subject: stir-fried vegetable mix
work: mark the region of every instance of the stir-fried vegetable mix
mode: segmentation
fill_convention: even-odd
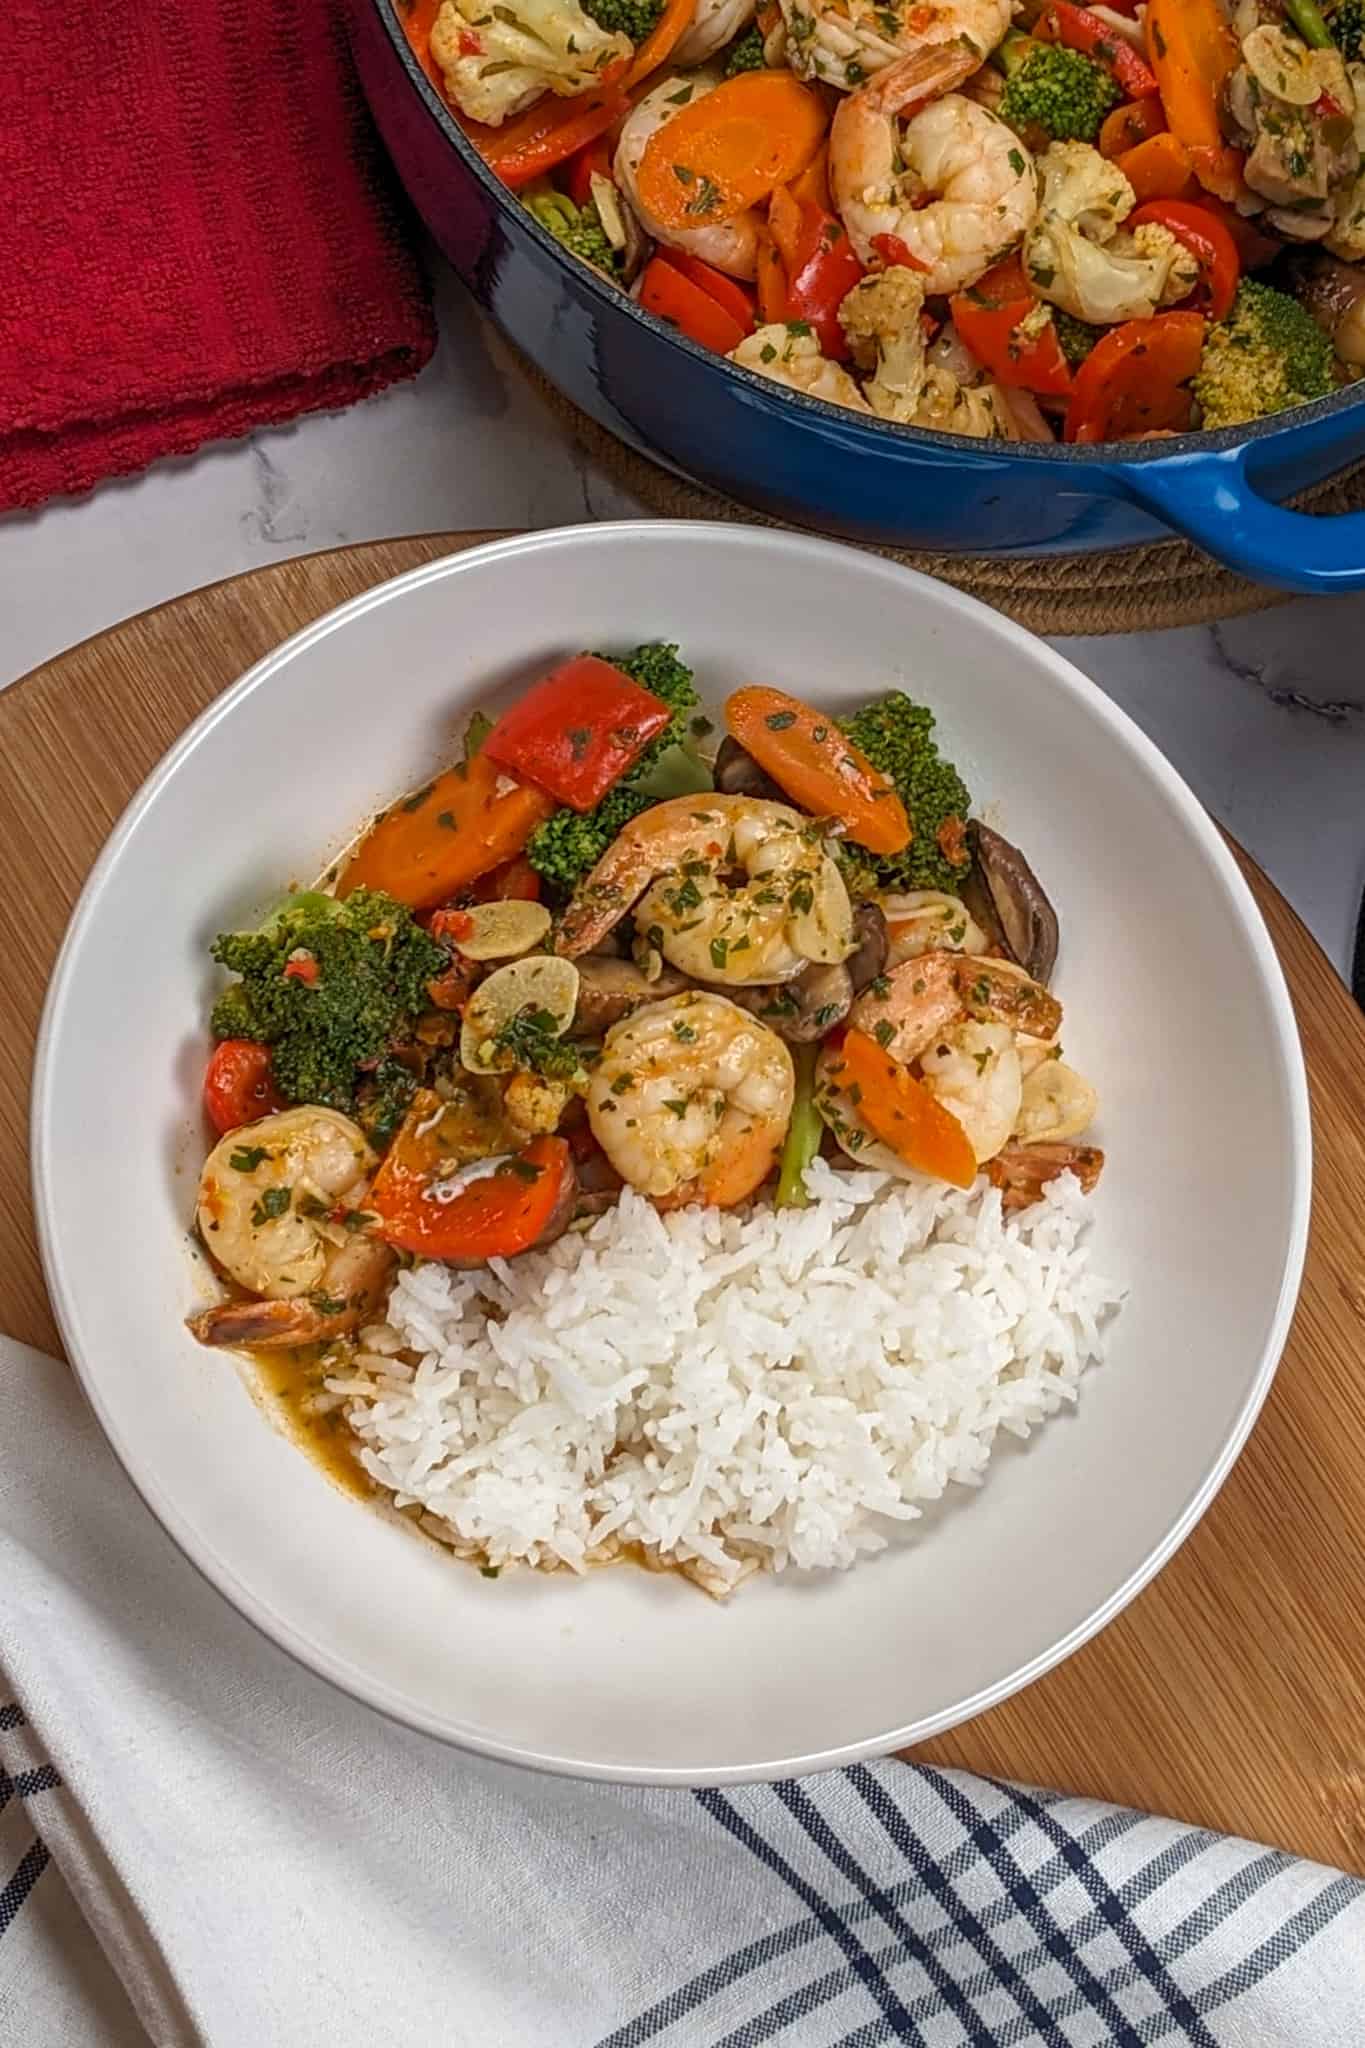
[[[892,691],[842,719],[772,684],[749,684],[709,714],[677,646],[658,640],[617,656],[585,653],[557,663],[498,716],[474,714],[453,763],[387,808],[321,888],[292,894],[256,928],[220,935],[211,956],[235,977],[215,1001],[203,1104],[218,1137],[201,1178],[198,1218],[206,1248],[246,1295],[194,1319],[203,1341],[278,1346],[341,1342],[376,1308],[400,1256],[468,1265],[515,1257],[589,1218],[627,1187],[661,1206],[807,1202],[807,1173],[819,1154],[965,1187],[990,1166],[1007,1206],[1022,1206],[1069,1168],[1093,1186],[1100,1154],[1072,1144],[1094,1117],[1095,1092],[1060,1059],[1061,1007],[1046,985],[1057,954],[1057,917],[1022,853],[970,815],[969,791],[936,745],[931,711]]]
[[[563,247],[695,343],[766,379],[870,417],[1005,440],[1105,442],[1240,424],[1326,394],[1365,369],[1365,0],[1121,0],[1114,6],[1050,0],[961,0],[850,9],[840,0],[571,0],[405,0],[412,45],[489,163]],[[597,843],[552,820],[549,838]],[[565,887],[574,861],[555,859],[549,872]]]

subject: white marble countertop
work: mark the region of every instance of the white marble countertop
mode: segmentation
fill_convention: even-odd
[[[545,526],[637,514],[641,509],[599,473],[521,380],[458,286],[446,279],[438,292],[443,342],[420,379],[353,409],[160,466],[139,478],[0,521],[0,587],[4,630],[0,685],[119,619],[199,585],[294,554],[354,541],[457,528]],[[1146,728],[1209,807],[1268,869],[1340,968],[1348,962],[1365,866],[1365,594],[1355,598],[1303,601],[1217,627],[1056,643]]]

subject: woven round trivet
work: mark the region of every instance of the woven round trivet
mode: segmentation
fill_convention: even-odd
[[[993,605],[1029,629],[1044,635],[1098,635],[1204,624],[1285,603],[1287,594],[1252,583],[1225,568],[1190,543],[1175,539],[1126,549],[1065,556],[993,557],[878,549],[881,554],[947,582]],[[660,467],[621,442],[572,404],[522,357],[525,374],[563,426],[611,480],[658,515],[776,525],[783,523]],[[1327,516],[1365,508],[1365,461],[1293,498],[1293,506]]]

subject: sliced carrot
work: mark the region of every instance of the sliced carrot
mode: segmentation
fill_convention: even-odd
[[[834,211],[828,177],[828,143],[821,146],[803,172],[792,182],[791,193],[798,203],[816,205],[827,213]]]
[[[912,830],[903,805],[892,784],[850,742],[828,714],[818,712],[792,696],[770,687],[748,686],[726,700],[725,717],[730,734],[795,803],[813,814],[836,816],[845,823],[852,838],[875,853],[894,853],[909,845]]]
[[[663,13],[653,29],[637,49],[625,76],[625,88],[631,90],[665,62],[690,25],[696,8],[696,0],[667,0]]]
[[[1173,133],[1161,131],[1115,157],[1116,166],[1128,179],[1139,203],[1157,199],[1179,199],[1198,191],[1191,156],[1185,145]]]
[[[423,909],[442,903],[492,869],[520,854],[536,827],[555,809],[553,798],[512,780],[480,752],[392,806],[375,824],[345,868],[338,892],[344,896],[361,887],[383,890],[413,909]]]
[[[1166,128],[1166,117],[1159,98],[1150,95],[1144,98],[1127,102],[1114,109],[1105,119],[1099,132],[1098,147],[1104,158],[1113,159]]]
[[[639,303],[648,311],[676,327],[698,345],[727,356],[740,344],[749,328],[741,326],[726,309],[661,256],[655,256],[647,266],[640,280]]]
[[[798,263],[803,217],[800,204],[790,189],[780,185],[771,195],[768,211],[768,230],[781,257],[788,276],[792,275]]]
[[[784,264],[771,235],[767,230],[759,229],[756,250],[756,284],[759,315],[764,324],[782,323],[790,317],[787,276]]]
[[[464,1264],[517,1255],[531,1248],[546,1230],[558,1210],[573,1197],[576,1178],[568,1143],[558,1136],[540,1136],[488,1175],[469,1182],[448,1201],[436,1200],[430,1160],[402,1132],[373,1182],[367,1205],[380,1216],[376,1234],[397,1247],[425,1257]]]
[[[1170,130],[1188,147],[1197,180],[1223,200],[1233,201],[1241,184],[1242,157],[1223,140],[1220,109],[1223,87],[1240,60],[1240,47],[1218,0],[1150,0],[1145,19],[1145,40]]]
[[[975,1154],[963,1126],[906,1067],[892,1059],[870,1036],[856,1029],[848,1029],[839,1052],[839,1064],[831,1074],[836,1085],[848,1092],[858,1117],[874,1135],[914,1169],[963,1189],[971,1186],[977,1171]]]
[[[666,230],[702,227],[729,220],[800,174],[822,142],[828,119],[819,96],[786,72],[766,70],[739,74],[696,99],[655,132],[646,147],[636,175],[642,209]]]

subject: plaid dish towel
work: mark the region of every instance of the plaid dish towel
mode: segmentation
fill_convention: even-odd
[[[0,2041],[44,2048],[392,2048],[418,2041],[454,2048],[870,2048],[886,2043],[1073,2048],[1358,2048],[1365,2035],[1365,1884],[1274,1850],[1092,1802],[889,1761],[774,1785],[690,1794],[575,1784],[475,1761],[388,1724],[297,1667],[241,1620],[175,1551],[124,1481],[66,1369],[0,1339],[0,1937]]]

